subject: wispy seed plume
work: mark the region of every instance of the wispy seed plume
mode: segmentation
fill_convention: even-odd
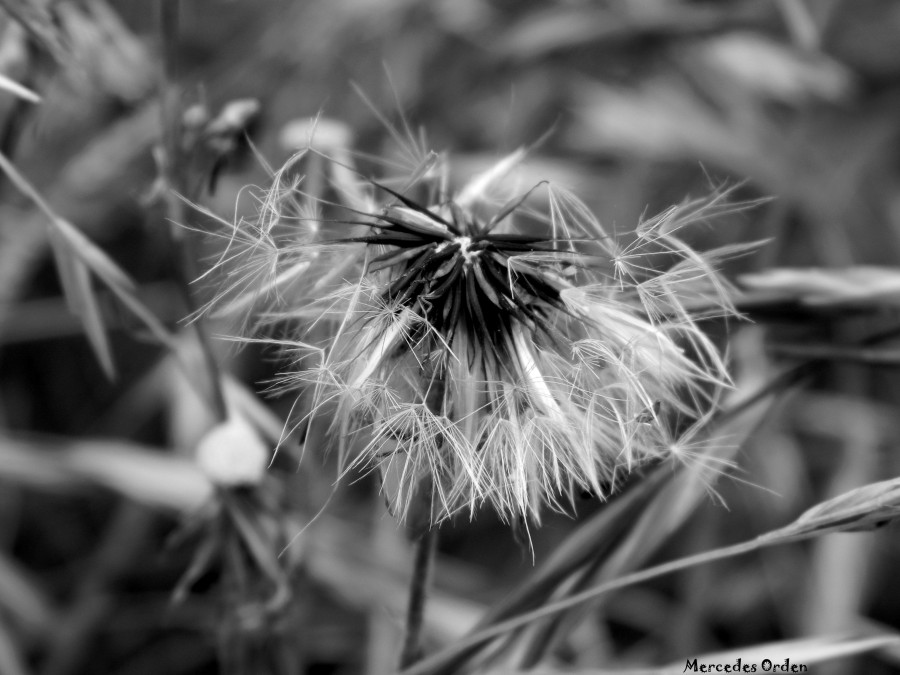
[[[698,253],[681,240],[681,229],[731,209],[722,196],[684,204],[642,223],[624,238],[611,236],[576,197],[552,183],[526,186],[509,197],[508,178],[526,154],[519,150],[453,193],[448,192],[444,158],[424,151],[403,180],[359,181],[345,159],[338,164],[309,149],[319,166],[333,164],[329,194],[305,192],[298,154],[262,194],[258,220],[234,226],[220,264],[226,275],[221,295],[211,307],[254,331],[279,329],[279,342],[294,358],[282,381],[283,388],[306,390],[312,401],[304,422],[329,417],[345,470],[376,470],[390,477],[389,503],[401,519],[407,517],[424,488],[429,522],[492,505],[505,518],[524,516],[537,520],[542,506],[565,509],[580,491],[605,497],[623,475],[649,460],[678,457],[679,431],[707,415],[720,388],[729,384],[725,364],[696,319],[730,314],[729,286],[714,269],[726,251]]]

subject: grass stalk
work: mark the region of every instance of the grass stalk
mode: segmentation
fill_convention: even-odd
[[[200,275],[196,265],[197,258],[189,236],[177,228],[188,220],[184,201],[178,194],[193,198],[188,188],[189,181],[184,171],[186,160],[180,141],[181,119],[181,98],[177,80],[178,73],[176,52],[179,29],[181,4],[179,0],[159,0],[159,31],[163,55],[160,71],[161,119],[161,143],[162,157],[159,166],[165,217],[167,221],[171,251],[171,271],[189,315],[195,315],[197,307],[190,289],[190,283]],[[222,422],[227,418],[228,413],[221,382],[220,369],[213,353],[211,343],[202,319],[198,317],[191,323],[208,376],[209,398],[216,418]]]

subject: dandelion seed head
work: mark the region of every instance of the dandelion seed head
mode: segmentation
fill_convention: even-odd
[[[351,167],[344,156],[334,199],[306,194],[292,172],[299,167],[298,155],[273,177],[274,185],[261,200],[259,222],[240,224],[232,238],[243,243],[235,269],[226,273],[225,306],[252,316],[247,326],[289,325],[298,334],[292,343],[316,346],[317,359],[295,358],[282,386],[313,392],[307,417],[330,417],[346,472],[375,471],[391,476],[389,502],[400,518],[407,517],[421,485],[430,485],[430,518],[435,521],[490,506],[510,522],[524,515],[538,521],[542,507],[569,509],[573,495],[585,490],[602,497],[615,489],[616,479],[641,464],[671,456],[693,457],[689,441],[682,442],[673,419],[704,420],[715,405],[716,392],[730,383],[723,359],[696,319],[731,314],[730,287],[715,271],[724,253],[697,253],[679,238],[679,231],[726,208],[723,201],[689,202],[639,224],[627,242],[610,236],[582,202],[558,186],[544,183],[512,195],[500,184],[526,156],[518,150],[450,196],[440,155],[424,153],[407,181],[371,181],[364,200],[356,183],[347,199],[341,197]],[[236,258],[223,256],[223,268]]]

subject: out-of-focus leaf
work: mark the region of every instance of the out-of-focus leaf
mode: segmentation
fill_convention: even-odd
[[[0,477],[40,488],[62,489],[76,487],[88,481],[100,484],[129,498],[157,508],[187,512],[194,511],[208,500],[212,491],[210,483],[190,460],[123,441],[69,441],[35,440],[0,436]]]
[[[147,97],[155,83],[155,67],[148,49],[124,24],[106,2],[75,3],[54,3],[55,23],[62,28],[71,55],[67,63],[75,78],[86,74],[91,83],[124,102],[133,104]]]
[[[737,83],[761,95],[791,104],[801,104],[815,98],[833,101],[845,99],[853,91],[854,83],[851,73],[839,63],[817,52],[800,51],[758,33],[743,31],[728,33],[708,40],[693,48],[709,66],[714,67]]]
[[[731,124],[715,109],[673,74],[663,74],[624,86],[614,86],[597,81],[581,81],[573,85],[576,102],[574,126],[565,132],[568,146],[581,150],[665,159],[700,158],[749,173],[756,160],[758,139],[753,136],[751,130]]]
[[[182,458],[133,448],[124,443],[94,441],[74,444],[66,453],[66,464],[83,477],[102,484],[132,499],[155,507],[190,512],[200,507],[211,495],[211,487],[208,481],[191,461]]]
[[[55,455],[37,451],[35,444],[17,439],[0,437],[0,480],[37,487],[42,489],[61,490],[71,487],[74,482],[81,482],[64,468],[63,464],[55,460]]]
[[[639,9],[624,3],[608,7],[595,5],[556,5],[548,9],[532,12],[505,30],[496,39],[495,47],[501,54],[522,58],[538,58],[552,52],[576,48],[585,44],[621,43],[625,41],[649,37],[681,37],[695,33],[707,33],[746,21],[748,16],[731,8],[726,12],[714,7],[686,6],[682,5],[675,8],[667,3],[642,4]]]
[[[763,295],[772,301],[790,301],[813,307],[824,307],[833,306],[870,309],[879,307],[900,305],[900,268],[886,267],[862,265],[838,269],[812,268],[775,268],[756,273],[739,276],[741,285],[757,296]]]
[[[497,47],[502,53],[520,58],[533,58],[549,52],[573,47],[625,29],[626,25],[622,18],[617,17],[614,12],[592,10],[582,7],[577,7],[562,11],[556,8],[534,13],[516,22],[502,33],[497,42]]]
[[[49,9],[50,3],[45,0],[2,0],[0,3],[7,12],[28,31],[34,41],[42,47],[58,61],[63,64],[68,60],[69,54],[59,27],[51,15]]]

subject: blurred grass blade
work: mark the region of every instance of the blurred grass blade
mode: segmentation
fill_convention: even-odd
[[[732,650],[695,656],[657,668],[623,669],[610,670],[604,669],[574,670],[543,669],[523,671],[507,670],[493,672],[497,675],[522,675],[526,672],[532,675],[679,675],[686,672],[694,672],[692,668],[687,668],[686,663],[698,662],[698,671],[700,664],[707,666],[706,672],[725,672],[715,668],[735,665],[739,658],[742,666],[756,666],[756,672],[763,672],[760,667],[765,660],[773,664],[769,672],[790,672],[790,666],[812,665],[900,645],[900,636],[889,634],[867,637],[853,638],[843,635],[832,635],[763,643]],[[783,665],[786,659],[790,663],[787,670],[775,671],[774,667]],[[730,672],[743,672],[738,669]]]
[[[446,672],[447,663],[456,663],[460,657],[485,642],[536,621],[564,612],[609,592],[692,567],[741,555],[771,546],[798,541],[833,532],[856,532],[880,526],[900,516],[900,478],[861,487],[812,507],[786,527],[763,534],[754,539],[684,557],[601,583],[581,592],[512,618],[480,631],[403,671],[403,675],[422,675]]]
[[[65,44],[64,38],[58,24],[51,15],[48,3],[31,0],[0,0],[0,4],[8,14],[24,27],[34,41],[44,49],[60,64],[66,64],[70,59],[71,55]]]
[[[646,581],[694,566],[732,557],[756,550],[767,545],[757,539],[689,556],[622,576],[617,579],[599,584],[564,599],[548,603],[542,607],[519,615],[477,632],[425,659],[409,669],[403,671],[403,675],[432,675],[439,673],[455,672],[459,659],[487,641],[528,625],[535,621],[545,619],[578,606],[609,592]],[[449,664],[454,664],[454,669],[448,670]]]
[[[712,666],[734,664],[739,657],[744,664],[761,664],[765,659],[776,665],[782,665],[786,659],[792,664],[801,664],[808,665],[859,654],[882,648],[900,645],[900,635],[890,635],[856,638],[838,635],[829,635],[810,638],[770,642],[728,651],[707,654],[688,659]],[[676,662],[657,671],[659,675],[673,675],[685,672],[685,662]]]
[[[205,400],[215,410],[217,406],[214,393],[217,389],[217,384],[210,380],[218,375],[208,372],[192,376],[193,370],[183,357],[178,342],[172,334],[142,301],[137,294],[136,284],[103,250],[98,247],[73,225],[57,215],[46,201],[20,173],[4,154],[0,153],[0,167],[21,192],[25,194],[47,217],[57,236],[64,242],[68,249],[84,263],[88,269],[99,277],[125,306],[140,320],[158,342],[172,352],[182,369],[184,374]]]
[[[133,281],[98,247],[92,242],[76,227],[56,214],[47,202],[19,172],[4,154],[0,153],[0,167],[18,189],[30,199],[47,217],[60,240],[96,274],[114,290],[118,289],[124,292],[134,292],[136,287]]]
[[[894,267],[867,265],[859,265],[838,269],[814,268],[776,268],[739,276],[740,283],[752,293],[770,300],[798,302],[802,305],[819,308],[834,307],[868,309],[900,305],[900,270]]]
[[[0,603],[4,610],[4,615],[10,618],[30,633],[39,634],[51,628],[53,621],[53,611],[49,600],[38,587],[15,562],[4,554],[0,554]]]
[[[247,505],[238,494],[227,490],[222,490],[221,495],[223,505],[227,510],[231,520],[238,532],[243,543],[251,557],[258,567],[277,588],[286,590],[287,584],[284,571],[279,563],[279,545],[267,540],[266,534],[254,514],[255,507]]]
[[[125,293],[135,293],[136,285],[116,264],[111,258],[91,241],[79,230],[73,225],[64,219],[53,216],[51,222],[72,252],[81,260],[114,291]]]
[[[0,153],[0,167],[14,185],[44,213],[58,234],[78,257],[95,273],[108,283],[117,285],[125,289],[134,290],[135,285],[125,273],[100,249],[72,224],[58,216],[48,203],[16,168],[3,153]]]
[[[802,344],[771,344],[769,350],[773,355],[787,358],[804,360],[811,359],[826,361],[894,367],[900,366],[900,350],[893,348],[867,348],[836,346],[829,344],[816,344],[807,342]]]
[[[0,622],[0,672],[4,675],[28,675],[31,671],[26,667],[25,662],[18,648],[18,640],[11,634],[8,626]]]
[[[653,496],[626,526],[623,537],[613,545],[608,553],[594,558],[593,563],[584,568],[580,576],[566,592],[570,595],[598,581],[614,578],[623,573],[639,567],[679,529],[708,495],[704,488],[714,480],[708,474],[709,467],[700,467],[693,470],[681,470]],[[522,666],[535,666],[551,648],[557,639],[567,633],[566,627],[577,623],[588,608],[582,607],[577,611],[569,612],[551,617],[537,635],[524,636],[526,648],[522,658]]]
[[[0,478],[41,488],[63,490],[77,488],[88,481],[102,485],[126,497],[153,507],[182,512],[191,512],[203,505],[212,494],[210,483],[191,460],[125,441],[86,440],[75,442],[65,439],[44,438],[40,440],[0,435]]]
[[[726,77],[746,91],[751,92],[759,100],[772,100],[789,105],[799,106],[816,99],[834,102],[847,101],[856,88],[856,82],[851,72],[845,65],[818,52],[801,50],[759,33],[750,31],[734,31],[706,39],[691,47],[689,59],[714,69],[718,75]]]
[[[113,380],[115,376],[115,368],[107,334],[88,268],[83,261],[75,257],[65,245],[60,242],[59,235],[52,229],[50,239],[56,263],[60,282],[71,312],[77,316],[106,376]]]
[[[46,490],[63,491],[72,487],[74,483],[80,482],[71,475],[60,462],[55,461],[55,456],[49,453],[36,451],[35,444],[24,440],[0,436],[0,478],[5,482],[24,485]]]
[[[578,564],[568,569],[577,571],[564,593],[556,592],[555,600],[575,593],[594,583],[613,578],[639,567],[680,528],[710,494],[717,477],[729,467],[731,459],[764,417],[770,406],[754,404],[755,398],[735,404],[719,417],[716,425],[702,432],[706,440],[700,443],[693,465],[674,471],[664,465],[655,469],[671,479],[666,483],[653,480],[659,476],[650,475],[648,488],[652,496],[625,522],[624,535],[613,542],[601,537],[587,545],[595,547],[594,555],[588,555],[586,566],[583,557],[573,558]],[[568,633],[568,628],[577,623],[588,608],[583,606],[579,612],[570,612],[553,617],[516,638],[524,647],[518,650],[507,644],[509,652],[518,652],[518,665],[524,667],[537,665],[558,639]],[[727,446],[709,441],[713,438],[728,438]],[[532,606],[546,602],[552,595],[549,591]]]
[[[490,611],[478,625],[482,626],[506,617],[527,607],[542,603],[561,580],[591,560],[603,560],[612,550],[619,549],[619,558],[629,559],[637,565],[679,527],[708,494],[701,488],[711,481],[710,466],[701,466],[693,471],[673,470],[664,466],[658,466],[580,527],[561,544],[535,575]],[[761,405],[747,421],[737,419],[760,401],[755,397],[723,413],[716,435],[732,433],[731,453],[735,452],[741,443],[733,440],[733,434],[745,439],[769,407]]]
[[[646,476],[635,482],[628,491],[619,496],[566,538],[544,565],[529,579],[518,587],[502,601],[493,606],[472,630],[477,631],[515,615],[541,606],[553,597],[562,597],[559,591],[574,592],[584,580],[591,578],[598,565],[607,560],[627,541],[634,525],[666,489],[673,481],[683,477],[683,472],[677,473],[658,465]],[[506,648],[520,656],[519,667],[534,664],[536,654],[543,653],[552,641],[557,617],[552,617],[544,626],[533,625],[528,632],[517,636],[510,634],[509,638],[517,637],[524,645],[524,651],[515,649],[513,644],[507,643]],[[459,659],[441,669],[442,674],[453,672],[459,663],[471,654],[461,654]]]
[[[9,92],[18,97],[33,103],[39,103],[41,98],[38,94],[8,77],[0,72],[0,89]]]
[[[200,507],[211,495],[211,486],[192,461],[143,449],[124,442],[113,442],[93,441],[74,444],[65,455],[65,463],[80,476],[99,483],[134,500],[157,508],[172,509],[182,512],[190,512]]]
[[[620,542],[655,494],[674,474],[658,467],[648,476],[644,477],[576,530],[559,545],[551,556],[533,575],[499,603],[493,606],[479,622],[476,628],[479,629],[541,604],[563,580],[592,559],[602,558]]]

